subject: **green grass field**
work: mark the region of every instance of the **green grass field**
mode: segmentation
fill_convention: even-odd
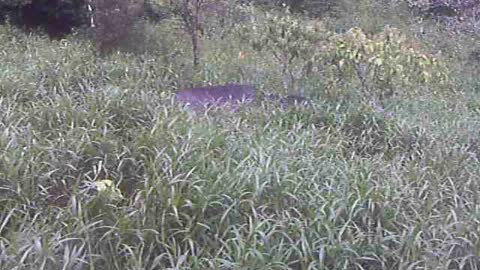
[[[356,98],[327,90],[320,75],[314,73],[303,80],[306,95],[312,99],[313,108],[294,107],[284,111],[272,103],[246,106],[235,112],[218,109],[203,115],[191,115],[170,100],[174,91],[192,84],[253,83],[260,91],[283,92],[280,72],[270,55],[251,51],[246,60],[238,59],[238,53],[248,49],[230,32],[222,39],[215,36],[203,39],[201,71],[192,75],[189,37],[171,20],[147,27],[147,50],[144,54],[117,53],[98,58],[91,42],[74,35],[58,42],[39,35],[29,35],[8,25],[0,25],[0,269],[71,269],[75,270],[142,269],[386,269],[480,269],[480,81],[477,67],[469,62],[468,53],[479,45],[478,36],[461,34],[448,39],[442,27],[431,21],[412,23],[407,18],[393,17],[385,23],[385,17],[364,14],[359,22],[332,19],[327,26],[332,29],[360,24],[363,28],[390,22],[412,37],[421,29],[425,34],[419,39],[427,52],[441,50],[452,75],[451,91],[442,95],[428,89],[413,95],[401,95],[385,100],[386,114],[373,109]],[[122,192],[123,199],[116,200],[95,190],[94,182],[111,179]]]

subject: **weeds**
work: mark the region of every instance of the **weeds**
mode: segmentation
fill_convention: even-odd
[[[478,93],[471,87],[476,79],[468,77],[471,83],[459,85],[457,91],[448,96],[419,91],[418,95],[393,97],[385,100],[382,113],[352,96],[339,102],[329,96],[336,87],[322,85],[325,74],[321,70],[306,78],[306,94],[312,93],[312,106],[280,108],[272,102],[243,107],[234,112],[217,109],[193,116],[171,102],[171,94],[178,88],[190,84],[188,46],[174,40],[183,38],[181,29],[163,27],[178,25],[173,18],[145,28],[154,36],[161,35],[164,39],[141,56],[118,52],[97,59],[90,43],[73,38],[52,42],[41,36],[27,36],[7,26],[0,27],[0,269],[368,269],[479,269],[479,230],[480,210],[478,206]],[[200,78],[205,84],[244,80],[267,92],[280,92],[282,76],[271,57],[248,50],[245,61],[235,61],[246,46],[238,42],[225,43],[225,39],[240,40],[232,30],[217,40],[213,37],[204,40]],[[95,184],[109,179],[125,198],[105,196],[95,188]],[[457,69],[467,58],[458,58],[458,62],[449,63],[455,82],[469,76]],[[241,69],[244,77],[236,77],[235,70]],[[435,38],[428,35],[425,47]],[[446,47],[453,46],[448,40],[443,40]],[[359,89],[344,89],[353,93]]]

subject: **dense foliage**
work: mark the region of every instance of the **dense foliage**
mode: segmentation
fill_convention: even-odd
[[[135,5],[102,0],[95,16],[103,16],[93,38],[82,32],[52,40],[46,35],[28,33],[9,24],[0,25],[0,270],[53,269],[330,269],[386,269],[480,269],[480,208],[478,204],[480,173],[480,80],[479,37],[476,32],[452,31],[443,21],[417,17],[406,7],[390,5],[391,1],[359,0],[358,5],[343,5],[335,14],[317,18],[285,11],[285,7],[263,9],[223,0],[226,9],[213,9],[201,4],[198,37],[199,53],[197,67],[193,68],[191,34],[180,14],[174,12],[155,22],[138,20]],[[267,97],[301,90],[312,106],[282,107],[274,98],[239,108],[235,111],[213,108],[203,114],[191,114],[172,100],[174,92],[191,85],[223,84],[231,82],[250,84]],[[171,1],[157,1],[159,5],[170,5]],[[294,84],[283,82],[290,75]]]
[[[38,31],[41,30],[46,31],[51,38],[60,38],[67,34],[71,33],[73,29],[87,24],[90,15],[87,8],[87,1],[83,0],[10,0],[0,2],[0,16],[4,22],[7,17],[10,23],[28,30]]]
[[[334,42],[333,48],[327,54],[331,59],[337,79],[350,81],[353,76],[360,82],[364,97],[375,97],[382,100],[393,95],[401,95],[420,90],[419,85],[433,85],[435,90],[440,90],[443,86],[448,84],[448,69],[445,64],[434,57],[420,52],[413,40],[408,40],[398,29],[386,27],[385,30],[369,38],[360,28],[354,28],[333,38]]]

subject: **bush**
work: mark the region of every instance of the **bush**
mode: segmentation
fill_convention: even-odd
[[[341,83],[359,85],[362,92],[362,97],[371,100],[377,99],[381,100],[396,95],[412,94],[420,90],[420,86],[430,86],[434,92],[444,86],[448,85],[449,77],[448,69],[444,63],[432,55],[422,52],[415,46],[415,42],[406,38],[398,29],[387,27],[384,31],[376,35],[368,36],[359,28],[350,29],[347,33],[337,35],[331,39],[328,55],[328,59],[335,84]]]
[[[75,27],[79,27],[87,22],[88,15],[85,0],[21,0],[15,1],[12,0],[0,3],[0,12],[5,12],[3,17],[9,17],[11,22],[16,25],[27,28],[29,30],[36,30],[40,29],[45,30],[51,38],[61,38],[70,33]],[[0,20],[2,19],[2,15],[0,15]]]
[[[123,1],[109,0],[98,0],[94,2],[94,8],[95,40],[97,43],[98,49],[101,54],[108,53],[116,49],[122,48],[129,50],[137,50],[139,45],[144,38],[142,29],[138,29],[139,25],[138,20],[145,10],[141,0],[127,0]]]
[[[255,20],[250,24],[242,26],[238,29],[239,35],[244,42],[250,45],[252,49],[261,53],[266,53],[274,58],[281,70],[283,77],[284,87],[290,91],[296,91],[298,88],[297,81],[309,74],[316,55],[318,51],[317,45],[329,35],[320,21],[312,20],[299,20],[291,15],[288,9],[283,13],[276,13],[266,12],[260,15],[252,7],[251,12],[254,16]]]

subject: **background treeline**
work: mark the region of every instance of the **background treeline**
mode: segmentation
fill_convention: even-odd
[[[232,16],[232,5],[253,4],[269,9],[287,6],[291,12],[319,18],[323,16],[334,18],[348,13],[353,5],[358,12],[364,12],[368,9],[382,14],[384,7],[404,5],[415,15],[446,21],[453,27],[466,28],[466,31],[478,31],[478,19],[480,15],[480,4],[475,0],[458,1],[454,0],[391,0],[359,2],[323,0],[306,1],[302,0],[249,0],[237,1],[227,0],[221,1],[199,0],[128,0],[124,1],[102,0],[2,0],[0,4],[0,21],[9,22],[28,31],[45,32],[52,38],[61,38],[73,32],[82,32],[84,36],[94,40],[100,53],[104,53],[121,46],[120,44],[132,43],[132,40],[145,39],[142,27],[142,17],[152,22],[158,22],[173,15],[182,17],[186,25],[187,31],[191,31],[192,46],[198,47],[197,34],[202,33],[205,19],[209,16],[215,16],[220,21],[225,21],[226,17]],[[198,49],[194,48],[195,55]]]

